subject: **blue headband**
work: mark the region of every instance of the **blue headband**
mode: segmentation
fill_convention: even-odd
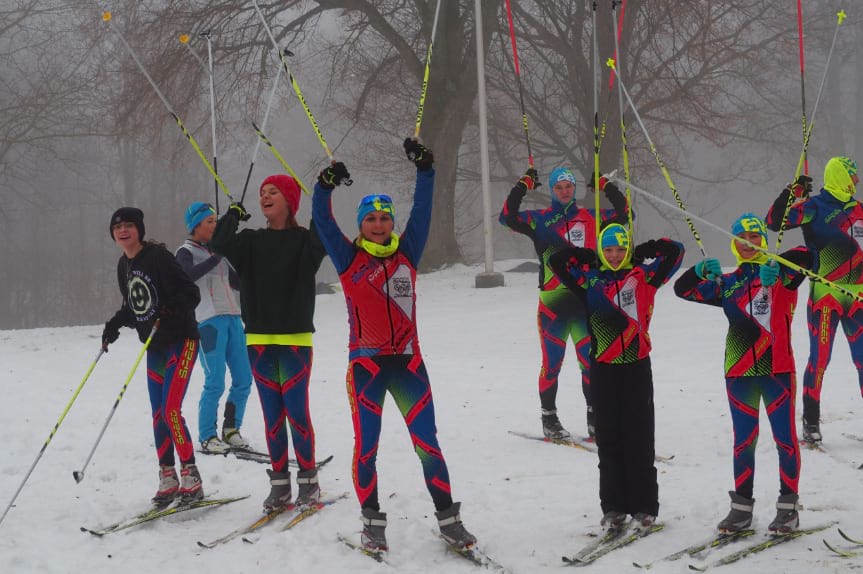
[[[390,196],[382,194],[374,194],[363,197],[360,201],[357,210],[357,222],[358,228],[361,227],[362,222],[367,214],[377,211],[381,211],[389,214],[395,220],[395,213],[393,203]]]

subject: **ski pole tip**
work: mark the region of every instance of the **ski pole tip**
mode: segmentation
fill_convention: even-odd
[[[837,14],[838,20],[838,25],[841,25],[846,18],[847,16],[846,12],[844,10],[840,10]]]
[[[110,11],[104,11],[102,14],[102,18],[103,22],[108,23],[112,19],[112,15]]]
[[[617,69],[616,68],[616,60],[613,58],[609,58],[606,62],[607,67],[611,68],[613,70]]]
[[[185,45],[189,43],[190,38],[188,34],[181,34],[178,39],[179,39],[179,42]]]

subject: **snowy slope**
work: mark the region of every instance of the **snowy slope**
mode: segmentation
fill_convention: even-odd
[[[344,386],[347,326],[341,293],[318,296],[311,406],[319,456],[336,455],[320,476],[324,493],[350,492],[350,496],[286,534],[269,527],[254,546],[237,540],[211,551],[197,548],[196,540],[211,540],[257,517],[268,487],[264,464],[198,455],[205,488],[223,495],[250,494],[251,498],[216,510],[198,511],[99,539],[81,532],[78,527],[106,525],[143,509],[156,488],[157,474],[143,366],[135,376],[81,484],[74,482],[71,471],[82,467],[141,345],[128,329],[101,360],[0,529],[0,572],[163,572],[472,572],[474,566],[445,552],[434,532],[433,508],[404,425],[390,400],[386,409],[378,464],[382,505],[389,514],[390,566],[377,564],[340,544],[335,533],[357,534],[359,510],[351,485],[352,428]],[[463,502],[462,517],[487,551],[518,573],[558,571],[561,555],[574,553],[596,528],[600,517],[596,455],[510,436],[506,430],[540,431],[536,381],[540,359],[535,323],[535,274],[506,273],[507,288],[476,291],[472,281],[479,268],[458,267],[419,278],[418,308],[422,349],[432,378],[440,440],[449,465],[455,499]],[[678,300],[669,286],[659,292],[652,329],[658,453],[676,455],[671,464],[659,464],[661,518],[667,530],[591,565],[591,572],[634,571],[631,561],[649,561],[709,536],[728,508],[727,490],[732,489],[731,425],[721,371],[726,322],[720,310]],[[97,352],[101,326],[0,332],[0,424],[7,451],[0,463],[0,507],[5,508]],[[842,433],[863,434],[863,405],[845,340],[839,336],[823,393],[823,431],[830,454],[804,451],[801,484],[802,520],[805,527],[837,519],[847,533],[863,537],[863,499],[861,495],[863,445]],[[863,566],[863,560],[834,557],[821,545],[821,534],[800,539],[723,569],[727,572],[841,572]],[[771,518],[778,489],[777,458],[763,412],[756,489],[756,527],[763,531]],[[584,433],[584,408],[576,362],[571,350],[565,364],[558,402],[563,423],[574,432]],[[243,433],[259,448],[264,448],[260,410],[253,390]],[[804,285],[794,328],[798,373],[806,361]],[[197,366],[185,405],[185,417],[194,433],[202,375]],[[687,572],[687,560],[657,565],[657,572]],[[509,269],[518,262],[498,263],[498,269]],[[834,529],[826,537],[838,542]]]

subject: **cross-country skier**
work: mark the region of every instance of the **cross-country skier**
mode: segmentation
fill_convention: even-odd
[[[259,191],[259,205],[267,223],[267,228],[237,231],[240,222],[251,218],[241,203],[233,203],[217,224],[211,244],[213,250],[225,256],[240,276],[240,297],[249,360],[263,410],[266,440],[273,470],[267,469],[272,490],[263,503],[265,512],[289,505],[292,498],[291,477],[288,468],[288,424],[299,469],[297,476],[298,491],[295,503],[299,506],[309,505],[321,499],[315,457],[315,435],[309,412],[309,386],[313,355],[312,340],[315,299],[315,275],[325,255],[312,221],[309,229],[301,227],[296,220],[301,190],[296,180],[286,175],[273,175],[263,181]]]
[[[216,225],[216,213],[211,204],[193,201],[185,211],[184,218],[189,238],[176,250],[176,257],[181,266],[201,290],[201,302],[196,309],[196,317],[201,338],[201,362],[205,375],[204,384],[198,406],[198,429],[202,452],[210,454],[223,454],[232,449],[248,449],[250,445],[240,432],[251,387],[252,377],[246,346],[244,327],[240,316],[239,293],[239,277],[234,269],[222,256],[215,253],[209,247]],[[231,385],[225,405],[221,439],[217,432],[217,413],[220,400],[225,388],[226,365],[231,373]]]
[[[796,183],[784,189],[769,210],[766,219],[768,228],[776,232],[780,229],[789,194],[794,194],[796,201],[789,210],[785,229],[801,227],[806,246],[815,255],[814,272],[856,294],[863,292],[863,206],[854,197],[859,178],[856,163],[846,157],[833,157],[825,166],[824,185],[819,194],[810,196],[812,179],[802,175]],[[810,294],[807,309],[810,343],[809,359],[803,378],[803,437],[806,442],[816,444],[821,442],[820,419],[820,399],[823,377],[830,360],[837,327],[841,323],[850,347],[851,355],[858,372],[858,383],[863,394],[863,305],[851,297],[837,292],[823,283],[810,282]]]
[[[730,491],[731,510],[718,525],[719,532],[737,532],[751,527],[754,504],[755,452],[759,431],[759,404],[763,398],[779,457],[780,494],[777,503],[777,513],[768,530],[783,533],[790,532],[798,527],[798,486],[800,470],[800,454],[795,425],[796,376],[790,329],[797,300],[797,290],[804,277],[801,273],[769,259],[767,255],[740,241],[732,240],[731,248],[739,266],[733,271],[723,275],[718,259],[707,258],[686,271],[675,283],[675,293],[682,299],[722,307],[729,322],[725,353],[725,379],[734,432],[734,490]],[[757,215],[745,213],[732,224],[732,234],[764,249],[768,247],[766,225]],[[782,257],[802,267],[810,268],[813,258],[809,251],[799,248],[782,253]]]
[[[657,474],[655,466],[655,427],[652,372],[649,354],[651,346],[648,330],[652,315],[656,291],[678,270],[684,254],[684,245],[669,239],[651,240],[632,248],[629,233],[623,225],[612,223],[599,232],[599,251],[581,247],[567,247],[552,255],[549,261],[550,267],[564,285],[574,291],[584,291],[591,339],[591,393],[596,420],[596,438],[599,460],[602,526],[610,531],[623,527],[628,513],[632,515],[632,527],[646,530],[654,524],[659,508]]]
[[[121,207],[110,218],[109,231],[113,240],[123,251],[117,266],[117,278],[123,301],[121,307],[105,325],[101,339],[105,349],[118,339],[120,327],[135,328],[141,342],[145,342],[158,318],[159,326],[147,350],[147,378],[160,480],[153,502],[157,507],[167,506],[178,496],[185,502],[204,498],[200,474],[195,462],[194,445],[182,413],[182,405],[197,356],[199,336],[195,319],[195,308],[200,300],[199,289],[187,275],[164,245],[151,241],[144,242],[145,231],[143,211],[133,207]],[[179,479],[175,469],[175,450],[180,459],[181,470]]]
[[[566,350],[567,339],[572,339],[582,373],[582,389],[586,403],[588,436],[594,437],[594,417],[590,392],[590,372],[589,367],[590,345],[585,307],[579,296],[564,288],[548,266],[549,257],[557,250],[569,246],[596,249],[596,210],[578,207],[575,200],[575,178],[571,169],[560,167],[552,171],[548,182],[551,196],[551,206],[545,209],[518,211],[527,192],[538,186],[536,170],[530,168],[511,190],[499,216],[499,221],[514,231],[525,235],[532,240],[540,264],[537,320],[542,356],[542,364],[538,380],[544,436],[551,439],[567,439],[572,436],[563,426],[558,417],[556,403],[559,375]],[[615,222],[627,223],[627,201],[615,185],[602,176],[599,186],[614,207],[610,210],[601,210],[600,217],[603,223]]]
[[[395,211],[391,197],[384,195],[368,195],[359,202],[357,213],[358,236],[352,240],[343,234],[333,216],[331,204],[333,189],[349,176],[343,163],[337,163],[321,171],[313,196],[313,216],[327,250],[339,274],[348,309],[349,329],[349,358],[347,384],[354,429],[353,477],[364,526],[362,540],[363,547],[372,552],[386,552],[386,514],[380,511],[376,465],[384,399],[390,393],[405,420],[416,452],[421,462],[427,488],[433,500],[441,534],[447,543],[459,548],[471,547],[477,540],[463,526],[460,516],[460,502],[453,502],[447,466],[437,439],[434,406],[429,378],[419,347],[416,317],[416,271],[429,233],[435,172],[432,151],[407,138],[404,143],[405,151],[417,167],[414,203],[403,233],[394,234]]]

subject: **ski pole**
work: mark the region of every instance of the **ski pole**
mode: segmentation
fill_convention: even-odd
[[[630,187],[651,200],[701,222],[734,240],[740,241],[780,263],[803,274],[812,281],[823,284],[863,304],[863,293],[855,293],[830,280],[775,253],[770,252],[767,248],[752,243],[731,233],[725,229],[707,220],[695,215],[687,215],[685,209],[666,201],[646,190],[630,183]],[[623,183],[619,178],[614,177],[609,179]]]
[[[606,133],[606,127],[610,106],[611,93],[614,87],[615,72],[613,69],[609,76],[608,94],[606,106],[606,111],[600,131],[600,143],[599,141],[600,153]],[[626,2],[623,0],[621,11],[616,23],[617,31],[617,37],[622,36],[622,31],[625,8]],[[619,0],[612,0],[612,9],[614,12],[616,5],[622,2]],[[617,48],[617,42],[616,45],[614,58],[618,61]]]
[[[532,154],[530,141],[528,119],[524,102],[523,87],[521,79],[515,32],[510,0],[506,0],[506,5],[510,35],[514,64],[514,68],[519,94],[520,104],[522,116],[522,126],[525,137],[528,155],[529,167],[535,169],[534,159]]]
[[[277,66],[277,73],[272,87],[269,94],[263,120],[261,126],[262,130],[266,128],[275,93],[278,87],[283,68]],[[241,202],[243,202],[248,188],[260,145],[262,141],[260,137],[256,137],[248,171],[241,196]],[[293,54],[289,49],[284,49],[285,56],[293,56]]]
[[[626,184],[625,195],[628,208],[628,224],[630,235],[633,236],[633,222],[632,215],[633,211],[631,191],[629,185],[631,179],[626,128],[624,113],[624,97],[622,91],[620,82],[618,82],[619,110],[622,147],[622,154],[624,173]],[[625,1],[617,0],[612,0],[612,23],[613,27],[617,23],[617,31],[614,35],[616,62],[620,62],[620,46],[619,37],[622,32],[623,19],[623,15],[625,8]],[[611,72],[610,82],[613,83],[616,75],[619,75],[619,71],[616,66]],[[620,22],[616,22],[616,12],[618,4],[622,4],[619,21]]]
[[[257,135],[262,142],[269,147],[274,156],[291,176],[298,182],[302,190],[305,194],[310,195],[310,193],[299,177],[258,126],[253,121],[252,124]]]
[[[803,149],[797,165],[793,182],[796,182],[800,175],[807,155],[811,134],[815,121],[815,117],[821,98],[826,81],[831,59],[840,27],[847,15],[844,10],[840,10],[837,14],[837,23],[825,66],[825,68],[811,116],[810,115],[803,143]],[[788,215],[791,207],[795,200],[795,196],[792,192],[788,197],[777,239],[775,250],[779,249],[783,238]]]
[[[326,154],[331,162],[335,162],[335,158],[324,137],[294,77],[291,72],[286,59],[281,51],[271,30],[258,4],[257,0],[253,0],[253,4],[265,30],[271,41],[293,89],[305,112]],[[345,185],[351,185],[353,180],[344,180]]]
[[[707,256],[706,250],[700,237],[692,221],[686,211],[685,206],[677,191],[676,187],[647,130],[619,73],[617,77],[619,87],[627,99],[634,116],[639,124],[652,152],[667,183],[677,203],[678,207],[684,214],[685,219],[694,238],[703,256]],[[615,60],[610,58],[607,62],[608,66],[614,69],[616,65]]]
[[[797,0],[798,30],[801,91],[802,130],[803,142],[805,146],[807,127],[807,121],[805,95],[805,70],[804,47],[803,21],[802,8],[802,0]],[[808,157],[804,153],[804,174],[809,175]]]
[[[57,432],[61,424],[89,378],[100,358],[106,351],[104,347],[100,347],[99,351],[87,370],[83,378],[73,394],[70,400],[61,414],[39,452],[36,458],[30,467],[23,480],[14,494],[11,500],[0,517],[0,524],[1,524],[28,480],[47,448],[49,444]]]
[[[147,339],[141,349],[128,376],[125,381],[117,398],[114,403],[104,424],[81,470],[72,471],[76,483],[80,483],[84,478],[85,469],[89,464],[123,396],[141,360],[148,348],[153,338],[159,327],[160,319],[156,319]]]
[[[174,111],[152,78],[147,72],[131,47],[120,32],[110,26],[112,15],[110,11],[105,11],[102,16],[102,20],[111,31],[115,34],[134,61],[136,65],[146,78],[165,107],[192,146],[199,157],[207,169],[214,178],[219,186],[233,203],[233,199],[231,193],[224,182],[206,158],[199,145],[178,116]]]
[[[217,158],[216,120],[215,111],[214,74],[212,55],[212,47],[210,30],[199,33],[199,37],[206,37],[208,48],[208,63],[205,63],[189,43],[190,39],[189,34],[184,34],[180,35],[179,40],[188,50],[203,68],[207,73],[209,80],[210,106],[211,116],[211,133],[213,152],[213,156],[212,164],[215,172],[218,173]],[[216,214],[218,217],[219,211],[219,188],[218,181],[214,180],[215,192],[215,204]]]
[[[436,35],[436,31],[441,4],[441,0],[437,0],[430,41],[428,46],[420,99],[418,107],[417,118],[415,124],[414,140],[418,140],[424,112],[424,108],[427,92],[430,70],[430,65],[432,56],[433,46]]]
[[[597,9],[597,1],[592,1],[592,40],[593,50],[592,54],[593,76],[593,95],[594,117],[594,170],[595,220],[595,235],[598,242],[600,235],[600,225],[601,221],[600,212],[599,182],[600,176],[600,137],[598,103],[598,81],[599,73],[597,21],[596,15]]]

